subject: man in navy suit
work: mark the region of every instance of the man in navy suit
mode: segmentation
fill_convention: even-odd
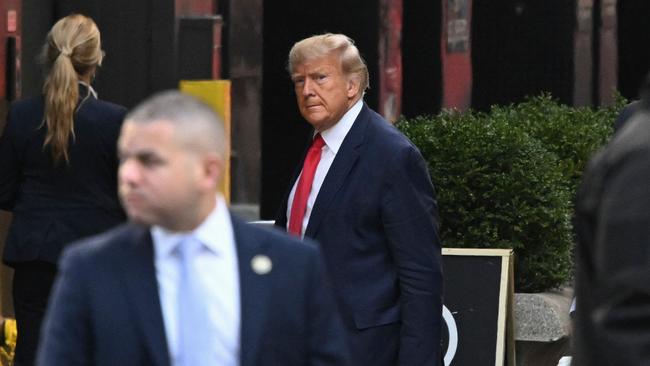
[[[275,223],[298,236],[316,239],[320,243],[342,313],[355,365],[391,366],[398,365],[438,365],[441,359],[442,268],[435,195],[426,164],[418,150],[405,136],[363,102],[363,94],[368,85],[367,68],[352,40],[341,34],[322,34],[295,43],[289,55],[289,71],[294,84],[298,107],[302,115],[314,128],[312,144],[293,178]]]
[[[222,365],[226,366],[291,365],[347,365],[348,352],[342,323],[325,275],[317,247],[311,244],[306,245],[283,234],[249,226],[230,216],[225,201],[216,188],[222,176],[227,145],[222,124],[209,107],[193,98],[176,92],[165,92],[145,101],[127,116],[119,140],[119,194],[131,222],[104,234],[85,240],[65,251],[44,326],[42,343],[38,357],[38,365]]]
[[[650,364],[650,309],[649,305],[650,293],[650,252],[647,247],[650,242],[650,191],[648,183],[650,176],[650,83],[649,76],[644,82],[640,101],[635,104],[633,112],[607,144],[592,157],[584,172],[576,203],[577,228],[576,263],[576,307],[574,323],[575,335],[575,353],[572,365],[584,366],[619,365],[634,366]]]

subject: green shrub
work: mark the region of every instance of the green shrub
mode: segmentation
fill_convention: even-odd
[[[441,236],[444,247],[514,248],[517,260],[515,284],[517,291],[528,292],[543,291],[565,283],[571,271],[571,250],[573,243],[571,223],[572,213],[572,200],[583,169],[588,158],[609,136],[616,109],[592,110],[588,108],[573,108],[560,105],[544,94],[516,106],[493,107],[489,113],[466,113],[444,112],[436,116],[399,121],[398,127],[418,146],[428,163],[431,176],[437,191],[441,222]]]
[[[619,95],[614,106],[594,109],[587,107],[573,107],[559,104],[553,100],[549,94],[543,94],[518,105],[507,107],[492,107],[491,114],[507,113],[510,117],[511,122],[522,128],[541,141],[544,147],[558,156],[567,185],[571,192],[575,191],[580,183],[582,174],[588,161],[594,152],[604,144],[612,133],[612,125],[618,113],[627,101]]]

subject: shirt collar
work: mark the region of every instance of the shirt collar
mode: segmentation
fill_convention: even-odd
[[[190,232],[175,232],[156,225],[152,226],[151,233],[154,244],[156,258],[166,257],[172,254],[178,243],[188,237],[192,236],[201,242],[211,251],[215,254],[223,253],[225,248],[221,246],[229,243],[234,239],[230,217],[225,200],[222,195],[217,195],[215,208],[197,228]]]
[[[92,86],[84,82],[85,81],[78,80],[78,83],[87,89],[90,94],[96,99],[98,98],[98,94],[97,93]]]
[[[360,113],[363,106],[363,99],[359,99],[343,116],[341,120],[325,131],[321,132],[321,135],[327,146],[336,155],[338,151],[343,142],[343,141]]]

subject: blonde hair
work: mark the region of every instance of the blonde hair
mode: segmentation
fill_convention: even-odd
[[[367,66],[360,54],[352,39],[343,34],[339,34],[325,33],[326,34],[317,35],[304,39],[294,44],[289,53],[288,68],[289,73],[292,75],[296,67],[308,61],[327,56],[336,52],[340,57],[342,69],[345,75],[356,75],[359,79],[360,91],[364,92],[369,86],[369,78]]]
[[[78,84],[79,77],[87,74],[102,63],[103,55],[101,48],[100,32],[92,19],[82,15],[74,14],[58,20],[48,34],[40,57],[48,71],[44,81],[43,90],[45,101],[44,124],[47,128],[44,147],[49,145],[55,164],[61,160],[69,161],[68,145],[70,137],[74,138],[74,115],[78,100],[79,91]]]

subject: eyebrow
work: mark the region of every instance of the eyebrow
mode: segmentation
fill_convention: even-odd
[[[306,76],[310,76],[318,74],[325,74],[330,72],[327,67],[319,67],[319,68],[310,72],[306,74]],[[291,75],[291,79],[294,80],[299,77],[305,76],[304,75],[299,73],[295,73]]]
[[[160,159],[162,158],[152,150],[143,150],[137,151],[130,153],[124,151],[120,149],[119,151],[118,149],[118,157],[121,158],[130,157],[134,157],[138,160],[144,160],[153,158]]]

